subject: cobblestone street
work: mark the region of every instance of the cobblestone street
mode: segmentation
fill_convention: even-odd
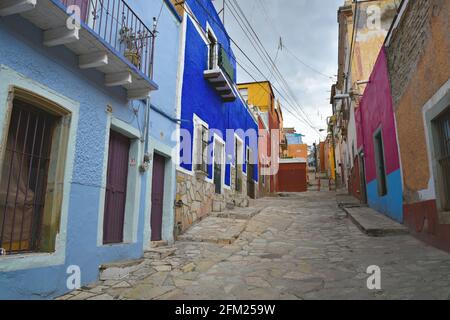
[[[380,237],[370,237],[360,231],[337,205],[335,193],[311,191],[303,194],[291,194],[282,197],[257,200],[254,216],[234,222],[232,218],[209,217],[192,228],[198,234],[205,233],[203,238],[186,236],[171,248],[164,248],[154,252],[148,252],[145,259],[130,264],[126,272],[119,276],[114,272],[102,274],[101,281],[65,296],[59,299],[379,299],[450,299],[450,256],[446,253],[430,247],[409,235],[400,235]],[[367,290],[367,266],[376,265],[381,268],[381,290]],[[214,239],[214,235],[228,233],[237,240],[221,237]],[[223,223],[211,223],[218,219],[225,219]],[[223,225],[227,220],[231,224],[228,228]],[[205,230],[201,230],[202,223],[206,225]],[[242,232],[235,234],[240,227]]]

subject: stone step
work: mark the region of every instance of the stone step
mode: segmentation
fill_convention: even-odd
[[[261,208],[250,207],[246,208],[236,208],[232,210],[228,210],[221,212],[216,212],[211,215],[212,216],[222,218],[227,218],[243,220],[248,220],[250,219],[261,212],[264,208]]]
[[[168,246],[168,242],[166,241],[151,241],[151,248],[155,248],[164,247]]]
[[[194,225],[183,234],[178,236],[177,240],[181,241],[202,242],[208,242],[222,244],[231,244],[237,239],[244,230],[247,224],[246,220],[226,218],[222,218],[210,216]]]
[[[135,260],[124,261],[106,264],[101,265],[99,269],[100,269],[100,280],[120,280],[127,277],[130,274],[136,271],[140,268],[147,264],[146,259],[139,259]]]
[[[354,222],[357,227],[369,236],[378,237],[398,235],[404,235],[409,233],[408,228],[403,225],[380,213],[370,208],[366,207],[355,207],[351,208],[347,207],[342,208],[347,214],[350,219]]]
[[[176,251],[176,248],[172,247],[158,247],[156,248],[152,248],[146,251],[145,250],[144,256],[146,259],[161,260],[174,255]]]
[[[336,196],[336,200],[338,204],[339,207],[349,207],[347,208],[356,207],[367,207],[367,205],[366,204],[362,204],[360,200],[346,193],[337,193]]]

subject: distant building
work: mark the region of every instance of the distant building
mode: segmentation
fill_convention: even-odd
[[[259,159],[267,159],[265,164],[260,162],[260,195],[262,196],[275,193],[277,184],[277,172],[263,174],[262,170],[266,171],[270,167],[274,165],[278,161],[280,140],[280,130],[282,127],[282,116],[280,104],[276,102],[274,92],[271,83],[267,81],[261,82],[245,83],[237,84],[241,95],[251,108],[256,108],[256,112],[261,118],[259,128],[262,132],[265,147],[259,149]],[[272,141],[276,137],[278,141]]]

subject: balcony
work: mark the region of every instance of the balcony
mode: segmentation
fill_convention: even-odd
[[[154,36],[152,32],[123,0],[2,0],[0,4],[0,16],[19,14],[44,31],[43,38],[43,44],[48,47],[64,45],[78,56],[79,68],[84,69],[96,69],[104,74],[104,85],[108,87],[120,86],[126,89],[128,99],[144,99],[151,91],[159,89],[152,79],[153,67],[153,44]],[[78,15],[80,19],[72,19]]]
[[[233,86],[234,78],[234,69],[230,62],[227,54],[225,50],[221,45],[217,45],[214,56],[210,58],[208,69],[204,71],[204,78],[213,86],[216,91],[221,97],[224,102],[231,102],[236,100],[237,96]]]

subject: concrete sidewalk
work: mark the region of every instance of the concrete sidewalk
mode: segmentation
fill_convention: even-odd
[[[344,206],[343,209],[347,214],[350,219],[355,223],[357,227],[365,233],[370,236],[379,237],[385,236],[400,235],[404,235],[409,233],[407,228],[403,225],[376,211],[368,207],[348,207]]]

